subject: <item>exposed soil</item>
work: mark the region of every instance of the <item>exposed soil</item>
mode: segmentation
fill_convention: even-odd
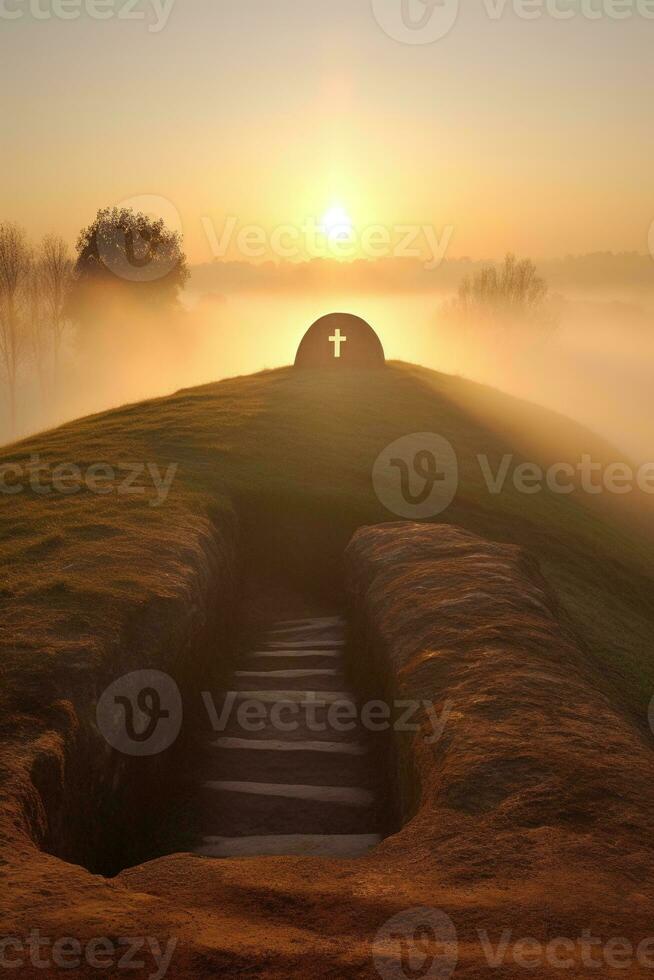
[[[489,543],[458,529],[405,524],[363,529],[348,551],[349,584],[358,628],[360,665],[395,698],[429,700],[446,723],[435,742],[425,713],[419,734],[396,739],[393,770],[397,795],[408,823],[367,855],[350,861],[316,857],[241,857],[224,860],[180,853],[126,870],[111,882],[39,852],[16,826],[12,848],[2,851],[4,933],[21,937],[38,927],[44,936],[74,936],[84,945],[93,937],[145,936],[175,943],[170,976],[335,977],[403,976],[399,969],[439,966],[442,978],[452,974],[437,934],[423,936],[416,950],[411,944],[415,922],[406,919],[407,910],[428,906],[449,916],[458,939],[455,977],[524,977],[524,948],[516,943],[529,937],[555,947],[531,947],[531,977],[647,976],[653,946],[637,948],[651,936],[654,898],[654,752],[638,729],[615,709],[593,682],[587,655],[567,625],[534,564],[519,548]],[[398,935],[378,931],[395,915],[404,915],[404,961]],[[623,936],[633,950],[616,967],[615,940]],[[146,965],[132,976],[156,976],[152,955],[142,955]],[[26,965],[19,976],[61,975]],[[97,976],[97,970],[81,964],[74,975]],[[247,832],[258,833],[265,825],[255,821]],[[583,934],[594,938],[590,954]],[[491,964],[494,949],[501,966]]]
[[[476,459],[481,451],[496,469],[505,453],[537,462],[539,438],[549,432],[559,460],[620,458],[577,425],[466,382],[399,364],[365,377],[282,370],[223,382],[79,421],[4,450],[1,461],[26,466],[35,453],[49,464],[110,462],[117,473],[107,495],[20,492],[0,510],[0,894],[1,934],[25,939],[33,928],[55,938],[143,937],[175,943],[170,977],[378,977],[379,954],[401,966],[400,939],[374,938],[390,917],[420,905],[448,913],[460,939],[455,977],[525,976],[514,940],[560,938],[573,946],[572,966],[535,963],[531,976],[650,976],[646,967],[631,960],[615,970],[597,948],[589,966],[579,939],[587,929],[606,943],[623,935],[635,946],[653,932],[654,769],[647,710],[654,684],[651,528],[607,514],[594,498],[543,493],[527,498],[510,487],[490,495]],[[96,727],[95,706],[105,687],[131,669],[153,668],[173,675],[182,692],[190,737],[195,738],[200,689],[223,690],[259,631],[279,619],[329,615],[343,596],[342,551],[356,529],[388,519],[369,478],[377,455],[402,433],[437,431],[455,446],[460,464],[460,491],[444,518],[481,536],[444,526],[375,526],[359,532],[347,555],[350,622],[356,625],[346,679],[360,697],[427,701],[445,725],[435,743],[416,733],[396,733],[386,760],[369,771],[389,773],[402,828],[357,860],[298,856],[211,858],[192,853],[207,837],[256,838],[273,836],[269,812],[245,825],[254,793],[238,801],[230,824],[195,825],[189,808],[171,823],[166,807],[185,778],[201,785],[179,760],[201,757],[184,743],[152,760],[133,760],[110,750]],[[155,506],[154,487],[145,479],[134,497],[122,494],[120,465],[136,460],[180,467],[164,506]],[[313,783],[298,783],[280,755],[277,785],[369,789],[361,771],[312,757]],[[31,965],[28,957],[13,976],[124,975],[125,970],[82,963],[66,970]],[[483,935],[497,948],[504,929],[511,932],[501,968],[491,967]],[[241,782],[238,766],[223,757],[212,781]],[[253,755],[247,773],[251,781],[276,783]],[[300,809],[316,801],[295,799],[301,829],[314,829]],[[146,962],[130,976],[156,976],[153,958]],[[419,975],[432,948],[408,961]],[[247,642],[240,646],[234,624],[251,626]],[[285,607],[308,584],[300,609]],[[264,565],[267,577],[261,588],[251,573]],[[245,600],[239,580],[254,586]],[[428,714],[418,720],[431,733]]]

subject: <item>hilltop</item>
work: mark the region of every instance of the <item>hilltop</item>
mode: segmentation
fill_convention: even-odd
[[[607,938],[647,927],[652,762],[646,711],[654,684],[651,548],[646,497],[518,491],[510,475],[500,493],[490,493],[478,456],[496,473],[508,455],[511,474],[519,463],[616,462],[621,453],[569,420],[476,384],[403,363],[370,374],[280,370],[220,382],[88,417],[7,448],[0,458],[11,493],[0,500],[0,668],[2,675],[0,842],[9,903],[3,910],[7,934],[19,935],[35,921],[50,935],[75,923],[78,935],[182,936],[176,975],[287,975],[310,964],[315,976],[373,976],[369,938],[385,919],[405,907],[441,903],[469,930],[492,925],[494,943],[504,926],[541,936],[546,898],[560,934],[575,937],[596,921]],[[293,602],[316,608],[346,607],[348,573],[380,646],[394,652],[396,692],[443,701],[455,695],[452,722],[433,751],[416,748],[417,777],[408,771],[409,749],[398,741],[395,766],[404,827],[359,863],[300,858],[209,860],[179,853],[143,863],[166,796],[175,798],[175,773],[190,760],[185,744],[141,764],[109,751],[96,726],[95,705],[106,686],[128,671],[153,667],[174,675],[188,704],[204,686],[220,688],[238,652],[239,637]],[[403,525],[379,503],[372,482],[373,463],[386,446],[407,434],[428,432],[447,438],[458,456],[459,484],[454,500],[425,535],[420,524]],[[353,666],[362,687],[378,697],[373,661],[364,642]],[[469,949],[468,976],[482,976],[480,951]]]
[[[0,463],[24,468],[37,458],[44,490],[50,489],[52,468],[62,463],[76,463],[85,475],[91,466],[104,463],[116,470],[114,480],[97,481],[103,492],[53,493],[31,490],[0,498],[0,555],[5,571],[0,597],[4,621],[0,634],[3,669],[17,689],[39,690],[39,675],[47,683],[78,656],[82,659],[142,601],[165,592],[163,577],[167,559],[182,562],[195,537],[213,527],[238,528],[241,555],[261,572],[278,573],[318,590],[337,591],[343,550],[358,526],[398,519],[377,501],[370,476],[374,461],[387,443],[412,432],[437,432],[451,442],[459,459],[459,488],[454,502],[435,520],[458,525],[493,540],[523,545],[539,560],[544,575],[597,664],[598,679],[642,717],[654,685],[652,576],[644,504],[639,525],[635,498],[552,493],[545,487],[539,494],[519,494],[509,478],[500,494],[489,494],[476,454],[486,454],[494,473],[508,452],[514,461],[578,461],[584,453],[609,463],[624,457],[576,423],[472,382],[396,363],[383,372],[341,377],[284,369],[223,381],[88,417],[4,449]],[[142,495],[117,491],[129,480],[145,489]]]

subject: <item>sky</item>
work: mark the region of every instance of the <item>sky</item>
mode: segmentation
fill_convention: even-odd
[[[72,20],[55,17],[61,0],[0,0],[0,117],[2,121],[0,219],[20,222],[34,239],[55,231],[72,243],[100,207],[143,200],[181,229],[192,264],[222,257],[260,259],[278,254],[270,236],[280,225],[301,229],[339,208],[357,256],[363,230],[382,226],[396,245],[402,226],[430,227],[450,257],[495,258],[511,250],[537,258],[605,250],[646,252],[654,210],[654,130],[651,125],[654,19],[652,0],[620,0],[628,19],[610,17],[611,0],[556,1],[575,16],[561,21],[542,8],[538,19],[524,19],[515,0],[488,0],[465,0],[451,29],[432,43],[416,43],[417,30],[395,37],[401,0],[179,0],[163,13],[158,0],[91,0],[62,0]],[[250,225],[260,230],[256,248],[238,241],[238,232]],[[419,0],[410,0],[412,17],[430,13]],[[298,235],[298,257],[306,257],[306,231]],[[95,4],[111,17],[94,20],[88,9]],[[225,252],[223,230],[235,228]],[[445,0],[444,18],[457,0]]]

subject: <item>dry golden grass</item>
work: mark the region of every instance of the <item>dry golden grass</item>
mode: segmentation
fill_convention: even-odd
[[[651,897],[638,877],[651,864],[647,846],[651,755],[646,707],[654,687],[652,575],[648,526],[633,505],[620,511],[583,496],[487,494],[475,455],[525,454],[534,433],[540,434],[543,458],[577,459],[585,451],[607,461],[618,454],[576,425],[467,382],[401,364],[360,376],[282,370],[210,385],[84,419],[3,450],[0,463],[23,463],[36,453],[47,463],[179,465],[166,502],[151,507],[153,495],[24,493],[0,497],[0,659],[2,710],[0,825],[3,932],[21,935],[36,925],[50,935],[176,935],[175,975],[374,976],[370,940],[385,918],[405,907],[436,904],[454,914],[462,933],[460,976],[486,976],[472,926],[540,935],[551,927],[542,905],[552,895],[556,931],[573,937],[589,926],[608,936],[644,927]],[[416,565],[416,537],[397,540],[409,563],[379,576],[374,616],[378,634],[395,657],[391,683],[398,689],[435,698],[444,690],[459,703],[451,731],[436,748],[416,748],[417,781],[408,770],[408,749],[399,760],[404,809],[417,819],[366,861],[348,865],[298,859],[216,863],[179,855],[128,871],[111,883],[38,851],[35,842],[93,867],[93,850],[110,835],[130,837],[138,814],[127,768],[109,754],[93,729],[93,704],[106,683],[127,670],[157,665],[197,687],[226,653],[214,642],[209,656],[198,638],[220,637],[242,583],[256,575],[335,602],[343,599],[344,549],[358,527],[395,520],[376,500],[370,476],[379,451],[403,434],[439,432],[455,446],[461,470],[460,492],[440,521],[461,526],[501,545],[442,535],[448,551],[436,556],[432,542]],[[157,774],[138,767],[133,783],[143,805]],[[533,564],[516,546],[524,547],[540,564],[548,589]],[[592,773],[579,777],[582,761],[593,756]]]
[[[577,425],[469,382],[404,365],[392,365],[385,372],[348,376],[283,370],[221,382],[87,418],[3,450],[0,463],[24,462],[37,453],[45,463],[107,464],[156,463],[163,473],[171,462],[179,467],[168,499],[154,508],[152,484],[144,497],[94,493],[0,496],[0,662],[5,718],[14,729],[14,712],[41,714],[86,672],[102,672],[132,619],[148,605],[155,611],[183,596],[186,581],[209,539],[228,537],[238,519],[242,553],[252,562],[331,592],[338,587],[343,549],[357,526],[395,519],[376,500],[370,475],[374,459],[387,443],[410,432],[435,431],[450,439],[459,457],[461,483],[455,502],[438,520],[463,526],[491,539],[522,544],[535,555],[611,691],[642,716],[654,686],[654,655],[650,644],[654,611],[649,537],[634,528],[633,513],[604,513],[605,498],[519,495],[510,485],[499,497],[487,493],[475,456],[486,452],[494,462],[507,450],[522,458],[520,446],[537,431],[562,447],[561,459],[577,459],[583,451],[605,459],[620,456]]]

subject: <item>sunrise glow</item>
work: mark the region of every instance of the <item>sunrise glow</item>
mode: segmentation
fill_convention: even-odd
[[[321,219],[320,228],[327,237],[329,241],[346,241],[350,239],[354,231],[353,223],[346,209],[340,205],[334,205],[327,210]]]

